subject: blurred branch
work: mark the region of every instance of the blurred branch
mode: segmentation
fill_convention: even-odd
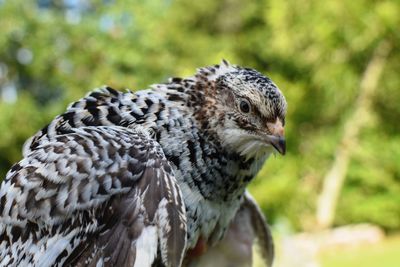
[[[360,84],[359,91],[359,95],[356,102],[354,111],[349,117],[345,123],[343,132],[343,136],[339,144],[334,160],[330,169],[325,176],[323,182],[323,187],[318,199],[316,215],[318,228],[327,228],[331,226],[335,216],[335,212],[340,193],[342,189],[352,154],[357,144],[360,130],[366,125],[368,116],[371,110],[371,103],[374,94],[378,87],[378,83],[380,79],[389,54],[391,49],[391,44],[387,41],[382,41],[376,48],[363,74]]]

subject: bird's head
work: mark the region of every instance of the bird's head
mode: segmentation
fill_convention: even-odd
[[[203,80],[204,88],[212,88],[205,91],[205,99],[200,116],[207,120],[210,125],[209,130],[215,132],[224,147],[247,158],[259,158],[269,154],[274,150],[284,155],[286,151],[284,132],[285,119],[287,104],[283,94],[271,80],[255,70],[232,65],[225,61],[219,65],[200,69],[196,76],[198,80]]]

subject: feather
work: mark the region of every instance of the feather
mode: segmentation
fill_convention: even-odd
[[[254,230],[255,235],[257,239],[256,240],[258,245],[260,249],[261,255],[267,267],[271,267],[274,259],[275,250],[274,247],[273,239],[271,231],[261,210],[256,202],[249,192],[246,191],[244,203],[242,205],[242,209],[246,209],[249,211],[251,218],[250,216],[251,225]]]
[[[113,127],[83,127],[44,143],[26,155],[25,159],[19,163],[21,168],[7,176],[0,189],[0,197],[6,200],[1,202],[0,233],[0,246],[7,248],[1,252],[0,265],[8,263],[13,259],[11,267],[26,263],[36,266],[66,265],[79,266],[150,266],[156,260],[159,242],[166,251],[160,255],[165,266],[177,266],[181,264],[186,245],[186,224],[185,207],[172,170],[159,145],[142,132],[115,126]],[[122,161],[110,161],[112,150],[110,139],[117,141],[121,146],[118,151]],[[78,168],[80,160],[89,162],[97,168]],[[100,157],[87,157],[87,151]],[[68,151],[61,147],[68,141]],[[21,245],[26,241],[32,242],[31,246]],[[12,233],[11,240],[7,238],[6,233]],[[7,223],[4,218],[9,218]]]

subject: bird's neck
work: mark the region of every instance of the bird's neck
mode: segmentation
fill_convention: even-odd
[[[193,170],[184,174],[185,182],[191,184],[193,191],[199,191],[203,198],[213,201],[220,201],[229,202],[242,196],[248,184],[258,172],[262,166],[268,155],[257,159],[253,158],[248,159],[241,155],[228,151],[221,146],[216,136],[208,132],[199,131],[196,146],[201,150],[196,152],[196,155],[202,155],[196,159],[195,164],[192,164]]]

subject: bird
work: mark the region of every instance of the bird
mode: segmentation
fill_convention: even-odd
[[[12,166],[0,186],[0,266],[161,266],[169,267],[198,266],[218,254],[229,267],[242,260],[251,265],[251,245],[257,239],[267,265],[271,267],[273,256],[273,243],[270,230],[260,209],[247,190],[248,185],[271,154],[286,154],[286,145],[284,132],[287,103],[283,94],[272,80],[254,69],[232,64],[223,59],[220,64],[199,68],[194,75],[186,78],[171,77],[167,82],[152,85],[147,89],[134,92],[129,90],[124,92],[105,86],[90,92],[83,98],[69,105],[66,110],[25,142],[22,151],[22,160]],[[224,247],[231,249],[233,253],[223,254]]]

